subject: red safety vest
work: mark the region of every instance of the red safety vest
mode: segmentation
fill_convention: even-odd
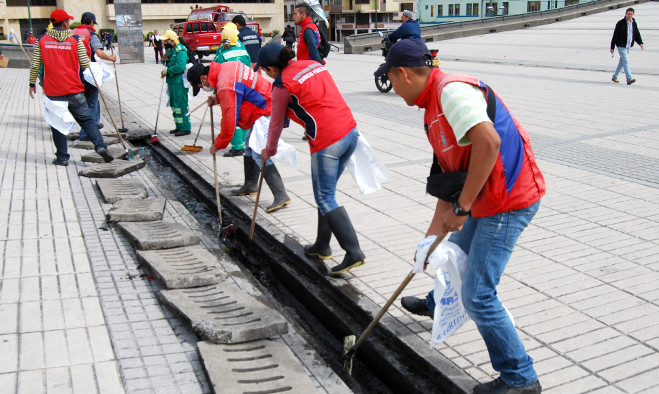
[[[433,69],[425,90],[416,98],[415,103],[421,108],[425,108],[424,122],[428,139],[443,171],[464,171],[468,169],[472,145],[458,146],[453,130],[443,114],[440,97],[444,86],[452,82],[464,82],[480,88],[486,97],[491,94],[488,104],[495,106],[496,112],[493,124],[501,139],[501,144],[498,157],[494,167],[482,189],[471,208],[473,217],[486,217],[527,207],[538,201],[545,194],[546,188],[544,179],[537,165],[527,132],[510,112],[503,100],[479,79],[470,76],[444,73],[437,69]]]
[[[92,53],[90,45],[91,33],[91,32],[88,27],[84,27],[83,25],[79,25],[77,28],[72,31],[74,35],[77,35],[82,41],[85,47],[87,55],[90,59],[91,61],[92,57]]]
[[[306,29],[311,29],[315,34],[317,43],[316,44],[318,48],[320,41],[320,34],[317,26],[312,22],[310,17],[306,17],[300,24],[301,30],[298,37],[297,56],[297,60],[312,60],[310,56],[308,46],[306,42],[303,37]]]
[[[291,95],[291,101],[288,106],[287,116],[304,127],[311,153],[321,150],[340,140],[356,127],[356,122],[349,108],[330,74],[324,66],[313,60],[305,60],[301,61],[292,61],[282,70],[281,81]]]
[[[47,96],[61,96],[83,92],[84,88],[80,78],[80,65],[78,55],[78,39],[72,36],[61,42],[46,34],[38,42],[41,51],[42,61],[44,65],[44,91]]]

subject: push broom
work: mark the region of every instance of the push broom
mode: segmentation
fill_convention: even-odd
[[[157,135],[157,129],[160,111],[161,101],[162,103],[162,97],[164,89],[165,79],[161,78],[162,79],[160,95],[158,106],[157,114],[154,128],[154,132],[149,141],[150,144],[153,144],[160,143],[159,137]]]
[[[121,121],[121,125],[122,127],[117,131],[124,132],[128,132],[128,128],[125,128],[121,103],[119,87],[118,79],[118,75],[116,67],[116,62],[113,62],[113,65],[115,73],[115,78],[117,93],[118,102]],[[114,49],[113,51],[114,46],[111,46],[111,54],[114,55]]]
[[[200,131],[203,125],[208,108],[208,106],[206,106],[202,119],[200,124],[194,141],[192,146],[188,145],[184,145],[181,149],[181,151],[194,153],[201,152],[204,148],[200,146],[196,146],[196,143],[198,138],[200,134]],[[211,142],[214,143],[214,141]]]

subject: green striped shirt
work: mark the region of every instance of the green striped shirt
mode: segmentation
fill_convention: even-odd
[[[459,146],[466,146],[472,143],[466,135],[469,130],[476,125],[483,122],[488,122],[492,123],[487,114],[487,104],[482,90],[479,88],[470,84],[461,82],[453,82],[448,84],[443,88],[440,99],[445,117],[454,132],[455,137]]]

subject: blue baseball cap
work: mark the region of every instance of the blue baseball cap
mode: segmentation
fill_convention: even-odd
[[[271,42],[260,48],[257,57],[257,63],[259,67],[268,66],[272,65],[279,62],[279,55],[284,46],[277,43]]]
[[[401,40],[392,45],[386,58],[386,62],[373,74],[376,78],[386,74],[392,67],[413,67],[427,65],[432,67],[432,57],[430,52],[424,43],[415,39],[401,39]]]
[[[96,17],[92,12],[84,12],[81,17],[81,23],[84,24],[97,24]]]

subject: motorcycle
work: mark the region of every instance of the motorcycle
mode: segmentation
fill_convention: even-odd
[[[389,77],[385,74],[379,77],[375,77],[375,84],[377,88],[380,92],[387,93],[392,89],[392,85],[388,78]],[[382,41],[382,47],[380,48],[382,52],[382,56],[386,59],[388,53],[390,48],[394,44],[385,37]],[[436,56],[437,56],[438,50],[432,48],[430,51],[432,58],[432,67],[438,67],[440,63]],[[383,36],[382,32],[379,32],[380,36]],[[379,67],[380,67],[386,63],[382,63]]]

